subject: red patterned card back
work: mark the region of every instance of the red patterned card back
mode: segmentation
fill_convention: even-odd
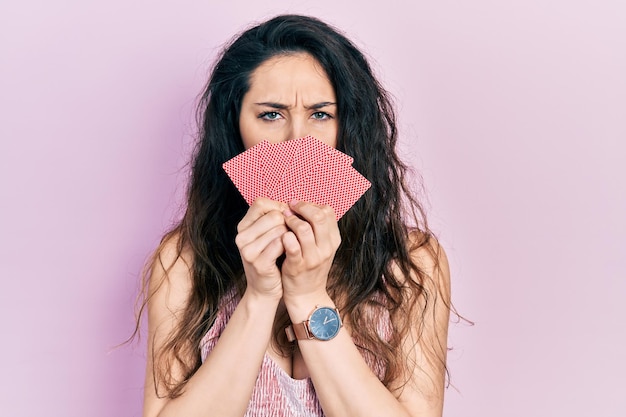
[[[231,179],[236,187],[249,205],[257,198],[264,195],[263,173],[265,169],[262,157],[264,151],[269,145],[268,141],[263,141],[242,153],[227,161],[222,166],[225,171]]]
[[[335,211],[337,219],[341,218],[345,213],[361,196],[370,186],[369,181],[352,168],[353,158],[310,136],[302,138],[278,143],[262,142],[224,163],[223,167],[248,204],[252,204],[257,197],[265,197],[284,202],[295,200],[307,201],[322,205],[330,205]]]

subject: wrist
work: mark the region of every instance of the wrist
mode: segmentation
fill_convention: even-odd
[[[297,321],[286,327],[285,332],[289,341],[291,342],[315,339],[319,341],[328,341],[337,336],[342,327],[342,321],[339,312],[335,307],[329,306],[317,305],[309,314],[306,320],[299,322]]]
[[[335,308],[335,304],[326,291],[321,292],[295,296],[284,296],[284,303],[290,317],[292,323],[298,323],[307,320],[312,312],[318,306]]]
[[[253,314],[262,314],[269,311],[275,312],[281,299],[280,295],[269,295],[260,293],[246,289],[240,303],[245,305],[248,311],[249,311]]]

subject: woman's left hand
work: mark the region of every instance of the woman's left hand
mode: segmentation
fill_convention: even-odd
[[[286,304],[327,296],[326,287],[328,276],[335,254],[341,242],[341,238],[333,209],[329,206],[322,206],[306,202],[293,202],[289,204],[290,209],[284,212],[286,225],[289,231],[283,235],[282,240],[286,256],[281,269],[283,288],[283,296]]]

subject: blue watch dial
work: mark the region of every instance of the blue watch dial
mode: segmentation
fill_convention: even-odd
[[[329,307],[319,307],[311,314],[308,325],[310,333],[317,339],[322,340],[329,340],[335,337],[338,333],[341,327],[341,320],[336,310]]]

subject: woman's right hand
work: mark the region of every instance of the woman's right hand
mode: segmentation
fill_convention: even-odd
[[[281,273],[276,263],[277,259],[285,252],[281,238],[287,231],[283,211],[288,208],[287,204],[264,198],[258,198],[253,203],[237,227],[238,232],[235,241],[240,253],[247,282],[247,291],[252,291],[261,296],[282,297],[282,288]]]

